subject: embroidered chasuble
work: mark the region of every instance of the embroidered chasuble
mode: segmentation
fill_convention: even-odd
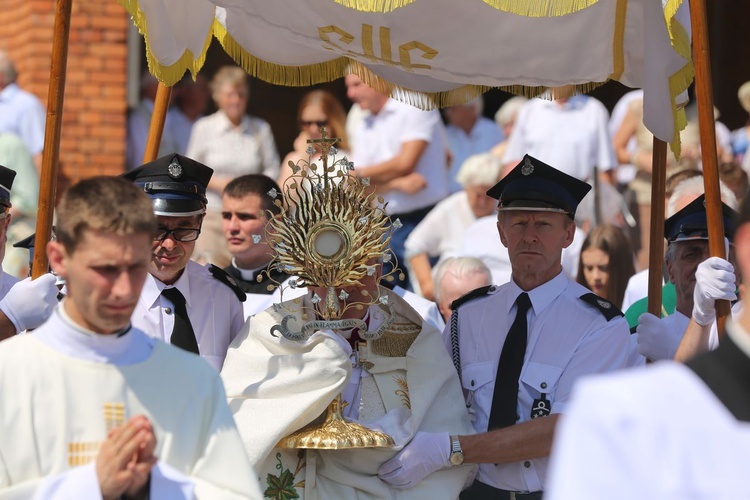
[[[451,468],[431,474],[421,483],[409,490],[393,489],[377,477],[378,468],[397,453],[419,431],[445,431],[455,434],[473,434],[457,376],[438,331],[426,322],[399,296],[381,287],[395,316],[394,322],[379,340],[357,342],[359,349],[353,352],[347,341],[330,332],[317,332],[305,341],[296,342],[270,335],[270,331],[289,311],[270,308],[252,317],[230,347],[222,373],[231,410],[266,497],[273,498],[283,490],[306,499],[356,498],[360,499],[457,498],[472,470],[471,466]],[[342,392],[349,405],[342,410],[346,418],[387,433],[395,439],[396,447],[340,450],[294,450],[275,448],[279,440],[319,418],[333,399]],[[303,300],[312,307],[307,295]]]

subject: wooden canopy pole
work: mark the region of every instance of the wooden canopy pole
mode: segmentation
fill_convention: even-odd
[[[149,133],[142,161],[145,163],[149,162],[157,158],[162,136],[171,94],[172,88],[160,82],[157,89],[157,93],[155,98],[154,107],[149,128]]]
[[[65,84],[71,14],[72,0],[57,0],[56,5],[49,88],[48,93],[47,107],[38,210],[36,228],[32,278],[37,278],[47,272],[49,263],[46,251],[46,246],[51,236],[53,216],[59,167],[59,152]]]
[[[704,0],[690,0],[691,22],[693,41],[693,56],[695,71],[695,87],[698,112],[706,206],[708,225],[710,255],[726,258],[724,239],[724,229],[719,182],[712,84],[706,10]],[[723,337],[725,320],[730,311],[728,300],[716,301],[717,321],[719,338]]]
[[[648,312],[661,318],[663,271],[665,199],[666,169],[667,143],[654,137],[653,142],[651,204],[649,249],[648,302]]]

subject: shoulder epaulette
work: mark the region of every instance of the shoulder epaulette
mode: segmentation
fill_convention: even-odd
[[[454,310],[458,309],[458,307],[470,301],[480,297],[485,296],[492,290],[494,290],[494,285],[490,285],[488,286],[480,287],[464,295],[452,302],[451,307]]]
[[[616,317],[620,317],[624,316],[618,307],[609,301],[593,293],[589,293],[581,296],[580,299],[599,310],[606,319],[608,321]]]
[[[241,302],[245,302],[247,297],[245,292],[241,288],[235,279],[222,269],[212,264],[207,267],[213,277],[230,288],[235,294]]]

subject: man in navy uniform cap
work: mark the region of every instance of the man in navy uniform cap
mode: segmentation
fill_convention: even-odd
[[[29,329],[38,327],[48,318],[57,303],[56,297],[58,292],[55,286],[55,277],[50,274],[46,274],[33,281],[29,278],[22,281],[0,270],[0,340]],[[12,185],[16,174],[14,170],[0,165],[0,265],[4,257],[7,238],[7,231],[12,219],[10,211],[11,205],[10,197]]]
[[[676,302],[674,313],[661,319],[647,313],[640,315],[637,329],[638,353],[652,360],[673,359],[692,317],[700,325],[709,327],[715,318],[714,303],[717,298],[736,299],[734,267],[727,261],[719,258],[710,258],[708,239],[708,225],[704,195],[701,195],[665,221],[664,234],[668,246],[664,257],[668,279],[675,286]],[[736,211],[722,202],[724,233],[727,243],[733,242]],[[704,263],[703,272],[698,273],[699,265]]]
[[[150,335],[201,355],[217,370],[221,370],[228,346],[240,330],[244,322],[242,302],[246,295],[223,270],[210,264],[203,266],[190,260],[199,234],[206,209],[206,188],[213,172],[209,167],[177,153],[156,159],[122,175],[143,189],[153,202],[154,212],[158,220],[158,230],[152,246],[153,253],[148,276],[132,319],[133,325]]]
[[[629,331],[621,312],[612,304],[570,279],[561,268],[561,252],[573,242],[575,210],[591,186],[527,155],[516,167],[486,194],[499,200],[497,226],[501,242],[507,247],[512,267],[512,280],[505,285],[480,288],[453,303],[453,314],[443,336],[460,376],[476,435],[447,437],[443,434],[421,433],[396,457],[381,467],[380,478],[407,489],[433,471],[467,462],[480,464],[476,481],[460,495],[462,499],[540,499],[545,485],[548,459],[559,412],[563,412],[575,379],[583,375],[614,370],[627,366]]]

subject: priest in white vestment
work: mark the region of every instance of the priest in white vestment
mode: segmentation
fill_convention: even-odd
[[[262,498],[230,413],[219,375],[201,358],[149,337],[129,324],[143,284],[151,256],[150,244],[156,227],[150,199],[124,179],[102,177],[83,181],[66,192],[58,208],[57,237],[46,249],[54,271],[67,280],[68,295],[46,323],[29,334],[17,336],[0,343],[0,499],[108,499],[112,498],[197,499]]]
[[[294,286],[308,286],[306,296],[277,304],[248,319],[242,332],[229,347],[222,373],[230,405],[251,462],[261,480],[266,498],[340,499],[455,499],[473,472],[470,466],[454,466],[429,475],[425,481],[410,489],[397,489],[378,478],[378,470],[421,431],[450,434],[473,433],[456,372],[438,332],[398,295],[377,285],[392,226],[381,206],[365,193],[365,183],[347,172],[351,165],[344,161],[344,181],[331,183],[325,164],[319,175],[310,168],[300,182],[287,182],[285,186],[313,185],[304,194],[285,192],[287,205],[280,217],[269,222],[268,235],[277,256],[277,265],[298,278]],[[319,422],[331,402],[341,394],[344,419],[387,434],[394,440],[388,446],[334,449],[278,447],[280,441],[296,431]],[[346,431],[332,437],[350,444],[359,433]],[[448,457],[451,449],[437,450],[434,455]]]

